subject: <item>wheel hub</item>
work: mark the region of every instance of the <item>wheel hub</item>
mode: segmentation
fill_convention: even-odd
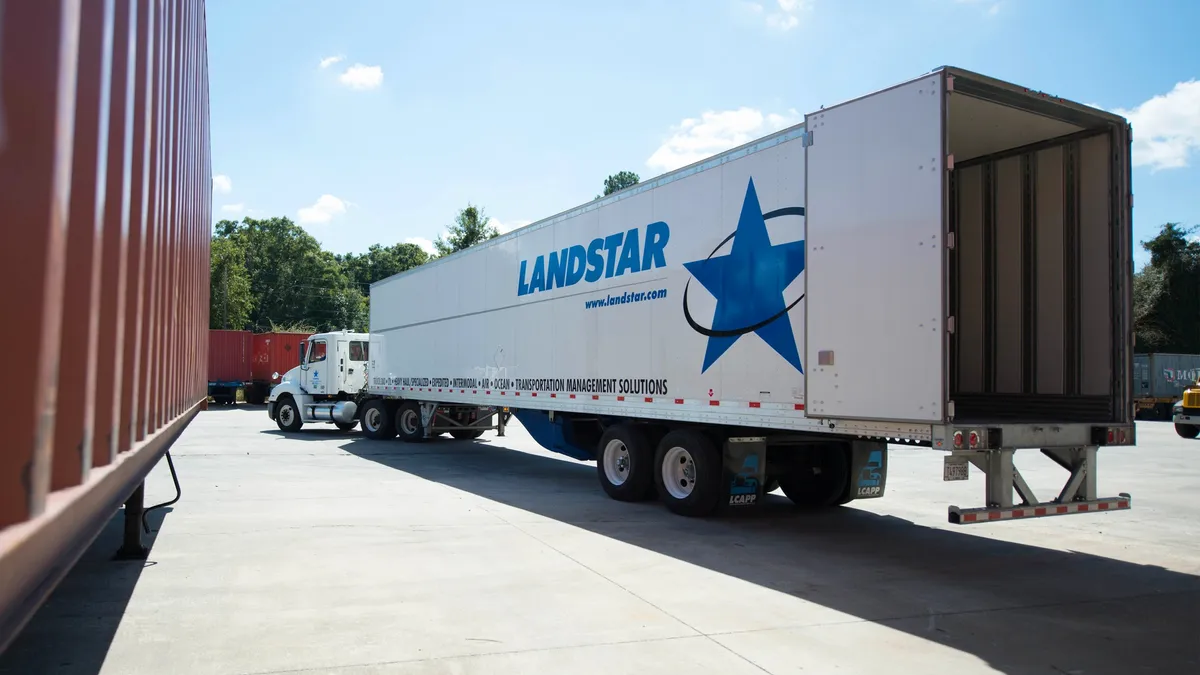
[[[697,474],[694,460],[689,451],[681,447],[673,447],[664,454],[662,472],[664,486],[670,495],[676,499],[686,499],[694,490]]]
[[[631,466],[631,459],[628,447],[620,439],[614,439],[605,446],[602,461],[606,479],[615,486],[620,486],[628,480]]]
[[[406,435],[410,435],[415,434],[417,429],[416,419],[416,413],[411,410],[405,410],[401,416],[401,427]]]

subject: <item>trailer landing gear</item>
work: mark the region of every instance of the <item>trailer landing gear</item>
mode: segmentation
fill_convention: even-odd
[[[114,556],[113,560],[145,560],[148,556],[148,548],[144,546],[142,539],[142,518],[144,510],[145,484],[143,480],[124,503],[123,538],[122,544]]]
[[[1015,466],[1013,460],[1014,449],[955,452],[945,458],[944,481],[967,480],[968,462],[984,472],[986,506],[981,508],[961,508],[953,505],[948,508],[949,523],[963,525],[990,521],[1064,515],[1094,511],[1128,510],[1132,500],[1128,493],[1119,493],[1118,497],[1097,498],[1096,445],[1076,448],[1043,448],[1043,453],[1069,472],[1066,483],[1056,498],[1047,502],[1040,502]],[[1014,489],[1021,500],[1019,504],[1014,504]]]

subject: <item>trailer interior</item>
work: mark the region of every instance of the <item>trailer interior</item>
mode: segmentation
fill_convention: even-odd
[[[952,239],[948,268],[949,312],[955,319],[949,338],[949,391],[956,423],[1004,422],[1009,420],[1096,423],[1128,421],[1130,328],[1123,318],[1129,316],[1131,269],[1128,127],[1119,119],[1035,92],[1021,91],[986,79],[952,75],[946,111],[947,148],[955,163],[948,184],[948,224]]]

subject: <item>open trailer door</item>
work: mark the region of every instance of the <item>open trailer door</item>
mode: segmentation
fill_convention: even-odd
[[[806,414],[811,417],[933,423],[944,420],[946,392],[944,259],[946,243],[944,231],[946,166],[943,73],[938,73],[807,115],[806,186]]]

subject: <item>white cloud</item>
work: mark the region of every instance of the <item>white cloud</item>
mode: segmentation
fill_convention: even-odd
[[[432,240],[422,237],[409,237],[404,240],[404,243],[412,244],[416,245],[429,254],[433,254],[437,252]]]
[[[338,78],[341,83],[353,89],[365,90],[379,87],[383,81],[383,72],[381,66],[367,66],[360,63],[356,63],[345,70]]]
[[[212,182],[213,190],[215,193],[226,194],[230,193],[233,188],[231,179],[226,175],[213,175]]]
[[[784,114],[765,114],[754,108],[742,107],[735,110],[704,112],[699,119],[693,118],[684,119],[678,126],[673,128],[671,135],[651,156],[646,163],[651,169],[669,171],[679,168],[800,122],[803,118],[793,109]]]
[[[329,67],[344,60],[345,57],[342,55],[336,55],[321,59],[319,66],[322,70]]]
[[[233,214],[238,214],[244,212],[244,204],[240,203],[236,203],[234,204],[225,204],[220,207],[222,212]]]
[[[525,226],[533,222],[529,220],[515,220],[503,222],[495,218],[490,218],[488,222],[491,225],[495,227],[500,234],[503,234]]]
[[[1153,171],[1187,167],[1192,156],[1200,151],[1200,81],[1193,79],[1177,83],[1169,93],[1155,96],[1132,109],[1115,108],[1114,112],[1127,118],[1133,128],[1133,166],[1148,166]]]
[[[324,194],[312,205],[300,208],[297,213],[297,219],[299,224],[303,225],[307,224],[316,225],[330,223],[335,216],[345,213],[346,206],[344,201],[332,195]]]
[[[764,17],[766,24],[771,28],[786,32],[800,26],[801,15],[811,12],[816,0],[775,0],[770,4],[770,8],[759,2],[744,2],[743,5],[753,14]]]

